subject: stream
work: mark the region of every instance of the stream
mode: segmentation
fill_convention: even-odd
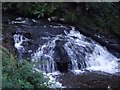
[[[120,59],[115,56],[107,50],[107,48],[102,46],[97,42],[89,37],[87,37],[82,34],[73,26],[63,25],[58,23],[54,23],[45,21],[41,21],[32,19],[18,17],[11,19],[7,20],[3,20],[3,24],[5,24],[6,29],[3,35],[7,38],[12,42],[9,47],[12,47],[15,51],[16,49],[16,54],[22,61],[22,59],[31,58],[27,60],[29,60],[36,63],[35,65],[35,69],[40,72],[42,71],[43,73],[49,77],[51,81],[49,82],[55,82],[55,85],[49,87],[52,88],[106,88],[108,89],[113,88],[117,88],[119,87],[118,83],[120,80],[120,71],[119,67]],[[13,29],[10,31],[8,36],[6,32],[10,29]]]

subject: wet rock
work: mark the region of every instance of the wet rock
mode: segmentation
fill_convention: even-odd
[[[55,52],[55,62],[57,63],[57,67],[60,72],[67,72],[69,68],[68,66],[70,63],[70,59],[67,52],[64,47],[64,41],[57,40],[55,43],[56,43],[55,50],[54,48]]]
[[[60,18],[56,16],[53,16],[47,19],[49,22],[64,22],[66,20],[64,18]]]
[[[64,45],[62,41],[58,40],[54,43],[56,43],[55,50],[54,48],[55,52],[56,56],[55,54],[56,57],[56,61],[64,63],[70,62],[68,54],[64,47]]]
[[[34,21],[32,19],[24,18],[26,19],[22,18],[18,17],[20,18],[16,18],[13,22],[12,20],[12,24],[20,24],[27,25],[31,26],[36,25]]]
[[[115,75],[111,75],[106,73],[96,72],[91,72],[87,71],[89,72],[85,72],[78,75],[76,75],[73,73],[71,73],[71,72],[60,75],[60,77],[58,77],[58,81],[59,81],[64,85],[62,86],[66,86],[68,88],[104,88],[108,89],[108,85],[111,89],[118,89],[119,87],[119,83],[117,82],[120,82],[120,76],[118,75],[119,76]]]

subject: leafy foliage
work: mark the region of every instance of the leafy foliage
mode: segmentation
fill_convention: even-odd
[[[45,2],[37,3],[39,2],[34,2],[28,3],[30,2],[22,3],[24,2],[19,3],[15,2],[13,3],[9,3],[5,2],[7,3],[3,3],[3,11],[10,12],[16,12],[14,13],[19,14],[27,17],[29,16],[33,16],[39,18],[44,18],[54,16],[56,16],[60,18],[64,18],[65,20],[69,22],[70,21],[75,21],[77,20],[82,21],[80,20],[85,21],[81,19],[85,19],[94,25],[103,29],[101,29],[102,31],[100,32],[111,32],[115,33],[120,36],[120,24],[119,26],[120,20],[120,14],[119,16],[120,7],[119,3],[110,2],[98,3],[97,2],[93,3],[75,3],[56,3],[58,2],[51,3]],[[89,22],[84,22],[87,23]]]
[[[48,85],[50,85],[48,81],[50,80],[41,73],[36,71],[33,67],[33,63],[27,62],[29,61],[24,61],[20,64],[18,64],[12,55],[12,54],[9,53],[6,49],[2,48],[0,48],[0,49],[2,52],[2,66],[3,64],[2,70],[3,74],[2,79],[2,88],[19,88],[17,89],[26,88],[32,88],[30,89],[37,88],[48,88]]]
[[[105,2],[107,3],[87,3],[88,8],[89,6],[88,13],[89,11],[88,15],[92,16],[90,17],[95,25],[103,29],[103,31],[111,31],[115,33],[119,34],[120,37],[120,24],[119,26],[120,20],[119,12],[120,8],[119,3],[109,3]]]
[[[36,14],[38,18],[43,17],[46,15],[51,15],[49,14],[53,13],[53,11],[57,9],[57,5],[53,5],[49,3],[35,3],[34,5],[33,3],[34,10],[32,12],[35,16]]]
[[[14,2],[12,3],[3,3],[3,8],[2,6],[3,11],[11,12],[12,11],[17,13],[18,14],[25,16],[37,16],[37,18],[45,17],[45,16],[49,15],[54,12],[57,8],[57,6],[55,3],[54,5],[50,3],[45,3],[43,2],[39,3],[33,2],[35,3],[31,3],[25,2],[27,3],[21,2],[18,3]]]

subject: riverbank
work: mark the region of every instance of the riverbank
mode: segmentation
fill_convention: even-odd
[[[91,71],[93,72],[86,71],[86,72],[78,74],[75,74],[71,72],[63,74],[62,74],[57,78],[59,82],[63,84],[63,86],[66,86],[68,88],[101,88],[108,89],[112,89],[112,90],[120,88],[119,87],[119,83],[117,82],[120,82],[120,78],[119,80],[120,76],[118,75],[119,76],[115,75],[109,74],[101,72],[97,72]]]
[[[11,49],[14,50],[16,48],[14,47],[15,44],[19,44],[19,45],[17,45],[17,48],[18,50],[15,51],[19,51],[20,48],[23,47],[26,49],[25,53],[24,51],[17,54],[27,56],[27,54],[31,54],[29,52],[31,50],[33,53],[35,55],[34,58],[39,58],[41,56],[39,55],[39,50],[44,50],[42,52],[46,52],[44,54],[42,54],[44,56],[43,59],[48,60],[49,63],[47,63],[47,67],[51,66],[52,65],[53,66],[54,63],[51,63],[52,60],[49,61],[49,57],[46,58],[46,56],[50,56],[51,55],[51,53],[49,55],[48,51],[51,52],[52,48],[53,47],[55,43],[53,42],[56,41],[56,39],[62,39],[64,41],[64,40],[67,40],[67,38],[69,43],[72,43],[71,46],[74,49],[70,50],[72,53],[70,56],[72,56],[73,54],[76,53],[76,55],[73,56],[77,56],[77,50],[83,50],[83,51],[78,51],[78,53],[80,53],[80,57],[78,57],[78,59],[81,58],[80,60],[84,60],[84,52],[86,55],[88,55],[93,52],[92,49],[96,49],[94,47],[89,48],[89,46],[94,45],[95,43],[92,43],[92,41],[90,37],[86,37],[87,35],[83,38],[83,35],[79,34],[79,32],[73,32],[75,30],[74,27],[69,26],[69,28],[66,30],[68,24],[67,23],[66,24],[64,23],[64,25],[56,23],[55,22],[53,25],[51,24],[52,22],[47,22],[46,20],[45,23],[43,23],[41,21],[38,20],[36,23],[37,24],[33,23],[33,21],[36,21],[36,20],[31,21],[32,20],[27,18],[27,19],[21,17],[17,18],[15,17],[13,21],[9,19],[9,16],[8,19],[4,19],[5,21],[3,21],[3,36],[4,36],[4,40],[6,41],[2,43],[7,45],[5,47],[8,47],[9,51]],[[105,88],[108,89],[108,88],[120,88],[118,87],[119,75],[117,75],[117,73],[113,74],[104,73],[104,72],[96,73],[96,72],[85,71],[85,73],[81,73],[82,74],[76,75],[70,72],[60,74],[60,76],[57,79],[59,82],[61,82],[63,85],[64,86],[68,88]],[[109,67],[108,67],[110,65],[110,69],[112,69],[114,66],[117,66],[117,63],[115,63],[115,64],[108,61],[114,60],[115,59],[116,60],[117,58],[116,59],[114,58],[112,59],[111,54],[110,55],[108,51],[104,52],[104,49],[100,49],[100,48],[96,47],[98,49],[99,52],[95,52],[95,57],[94,54],[91,55],[95,60],[90,62],[96,63],[96,62],[101,65],[103,65],[103,67],[107,67],[106,72],[109,70]],[[78,47],[72,42],[76,41],[77,44],[77,38],[78,38],[78,40],[85,40],[84,42],[78,41],[81,42],[80,44],[78,43],[78,45],[81,45],[83,43],[83,46],[86,45],[85,43],[90,43],[91,42],[91,44],[88,44],[88,46],[86,46],[86,48],[82,48],[82,46]],[[77,30],[82,30],[81,28],[84,28],[84,31],[88,31],[89,29],[86,29],[82,25],[80,25],[79,29],[76,29]],[[26,38],[28,38],[29,40],[32,39],[32,41],[31,44],[29,42],[26,41]],[[43,45],[45,48],[42,49],[38,49],[38,47],[41,48],[42,46]],[[25,42],[22,42],[22,44],[19,44],[19,42],[23,41],[23,39],[24,39]],[[60,48],[64,44],[61,42]],[[111,65],[110,64],[114,64],[114,66],[111,68]],[[15,40],[15,35],[18,36],[18,38],[16,37],[16,40]],[[50,69],[51,72],[51,68],[47,68],[48,71]],[[71,31],[72,29],[74,29],[71,33],[69,31]],[[106,54],[106,56],[101,53],[105,53]],[[23,34],[24,38],[20,39],[22,37]],[[69,47],[67,47],[67,50],[69,50]],[[99,63],[99,60],[97,60],[97,59],[101,59]],[[96,59],[96,56],[98,56],[98,58]],[[104,66],[104,64],[106,65],[108,65],[108,66]],[[102,59],[99,56],[101,55]],[[43,70],[44,68],[40,67]],[[68,36],[64,36],[64,34]],[[49,43],[45,43],[45,42],[49,42]],[[105,62],[101,64],[101,62]],[[80,31],[80,33],[83,33]],[[87,34],[91,32],[86,33]],[[86,37],[86,40],[85,40],[85,37]],[[18,42],[15,41],[18,40]],[[88,47],[88,50],[87,50],[87,47]],[[61,51],[64,49],[61,49]],[[26,51],[29,51],[26,53]],[[27,49],[29,48],[30,50]],[[20,19],[19,21],[18,19]],[[47,23],[49,24],[47,25]],[[65,27],[64,25],[66,25]],[[62,37],[61,35],[63,35]],[[95,46],[97,46],[96,44]],[[51,47],[50,49],[49,47]],[[14,53],[16,55],[16,53]],[[69,52],[68,54],[70,54]],[[87,52],[88,54],[86,54]],[[46,56],[44,56],[46,54]],[[50,59],[52,59],[52,57]],[[85,60],[87,59],[85,58]],[[36,59],[37,61],[38,59]],[[69,25],[70,25],[70,22]],[[31,45],[32,45],[32,48]],[[96,62],[93,62],[96,61]],[[79,23],[78,24],[79,25]],[[76,35],[77,34],[77,36]],[[102,51],[103,50],[103,52]],[[108,56],[107,55],[108,54]]]
[[[59,23],[61,23],[65,25],[70,25],[74,26],[83,34],[89,37],[90,37],[99,43],[103,46],[104,46],[114,55],[118,57],[120,57],[120,28],[119,30],[120,17],[118,13],[119,13],[119,7],[118,3],[74,3],[43,3],[26,3],[22,2],[24,3],[3,3],[3,16],[6,15],[19,16],[27,18],[33,18],[41,20]],[[25,8],[22,8],[23,7]]]

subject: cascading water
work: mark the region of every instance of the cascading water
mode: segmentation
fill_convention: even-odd
[[[55,84],[48,86],[51,88],[66,88],[64,87],[70,88],[74,88],[78,87],[83,88],[96,88],[103,87],[111,89],[115,87],[115,88],[119,86],[118,83],[120,75],[120,71],[119,67],[120,59],[111,54],[107,49],[89,37],[82,35],[79,31],[74,28],[76,27],[68,26],[64,26],[60,24],[49,22],[43,21],[39,21],[32,19],[27,19],[29,18],[24,19],[19,17],[13,20],[15,21],[9,20],[8,19],[8,23],[5,23],[3,37],[6,43],[5,42],[5,47],[9,48],[11,45],[13,48],[13,43],[14,41],[14,46],[13,50],[15,50],[17,57],[18,55],[19,61],[18,62],[20,63],[24,60],[28,60],[34,62],[35,62],[33,68],[35,70],[39,72],[43,72],[43,73],[45,77],[47,76],[50,80],[49,79],[50,84],[55,82]],[[113,51],[114,55],[118,53]],[[85,29],[85,28],[81,26],[81,27]],[[117,39],[114,40],[117,41]],[[119,58],[119,53],[118,56]]]
[[[37,63],[39,59],[40,63],[38,64],[38,68],[44,72],[51,73],[51,72],[55,72],[56,70],[56,66],[53,56],[54,50],[53,50],[55,46],[54,41],[56,40],[52,39],[54,40],[49,41],[42,46],[38,48],[38,49],[34,54],[33,52],[32,59],[33,61],[37,61]]]
[[[80,70],[85,70],[83,69],[92,70],[103,71],[109,73],[114,73],[119,72],[117,58],[110,53],[105,47],[103,47],[90,38],[86,37],[78,32],[79,31],[76,31],[74,27],[71,27],[70,30],[64,30],[64,34],[54,35],[52,37],[46,36],[42,36],[42,39],[46,39],[47,40],[43,45],[39,45],[39,46],[38,50],[37,50],[31,54],[32,61],[37,62],[36,64],[36,68],[46,73],[54,73],[55,71],[59,71],[59,68],[57,62],[56,64],[57,60],[56,59],[62,63],[64,67],[64,63],[68,65],[67,68],[69,70],[76,72]],[[17,48],[19,53],[23,53],[25,50],[24,51],[24,47],[21,43],[26,42],[30,39],[28,39],[22,35],[16,34],[14,36],[15,48]],[[55,42],[59,40],[60,45],[56,44],[58,43]],[[59,50],[55,51],[56,47],[56,45],[58,49]],[[61,54],[62,52],[62,55],[58,55],[59,53]],[[61,67],[62,69],[62,64]],[[56,54],[57,52],[57,56]]]
[[[13,36],[14,40],[14,44],[15,42],[14,47],[18,50],[19,56],[21,59],[22,57],[23,52],[25,52],[25,49],[23,45],[22,47],[22,43],[30,40],[28,39],[22,35],[18,34],[16,34]]]

